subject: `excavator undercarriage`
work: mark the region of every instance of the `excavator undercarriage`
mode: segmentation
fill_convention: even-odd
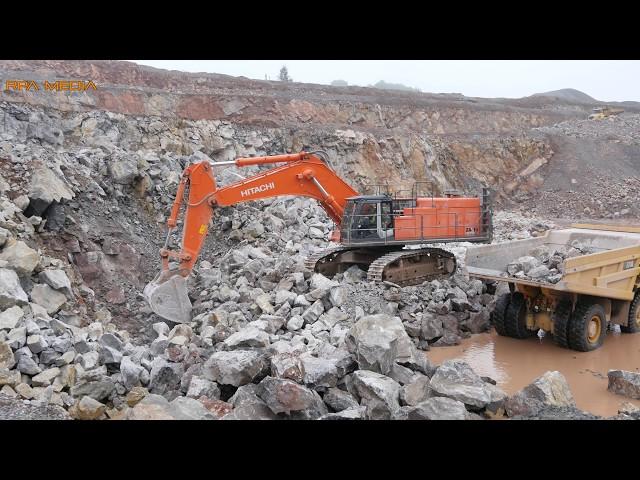
[[[367,281],[382,282],[387,281],[400,286],[416,285],[428,280],[444,275],[449,275],[455,272],[456,266],[455,256],[450,252],[437,248],[403,249],[396,247],[336,247],[317,252],[309,256],[305,262],[305,269],[330,277],[342,272],[355,265],[367,272]]]

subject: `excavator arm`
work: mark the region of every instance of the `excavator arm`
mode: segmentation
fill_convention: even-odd
[[[259,157],[239,158],[234,161],[213,163],[205,162],[190,165],[183,173],[167,225],[168,232],[164,247],[160,251],[162,270],[155,280],[146,286],[144,293],[155,313],[173,322],[186,322],[190,320],[191,305],[186,288],[186,280],[196,262],[205,239],[215,208],[229,206],[243,202],[281,196],[303,196],[316,199],[337,225],[341,224],[347,198],[359,195],[356,191],[336,174],[326,163],[313,153],[301,152],[296,154]],[[213,171],[214,165],[234,165],[238,167],[277,163],[285,164],[221,188],[217,187]],[[177,225],[177,220],[183,201],[186,205],[181,251],[169,250],[170,235]],[[172,257],[179,265],[177,269],[169,269],[169,261]],[[188,198],[184,198],[188,187]]]

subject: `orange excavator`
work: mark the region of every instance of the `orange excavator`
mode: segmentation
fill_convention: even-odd
[[[310,270],[331,277],[355,264],[367,271],[369,281],[388,281],[401,286],[418,284],[435,276],[454,273],[456,266],[455,255],[440,248],[404,248],[409,245],[457,242],[490,242],[492,235],[492,215],[488,189],[483,189],[482,197],[462,197],[459,192],[448,192],[442,197],[419,197],[415,186],[410,195],[400,196],[396,194],[361,195],[341,178],[328,164],[323,151],[271,156],[240,158],[234,161],[218,162],[205,161],[189,165],[183,173],[167,225],[168,231],[164,246],[160,251],[162,269],[158,276],[144,288],[144,294],[154,312],[167,320],[179,323],[190,322],[192,305],[187,292],[186,280],[195,265],[207,233],[215,209],[243,202],[279,196],[304,196],[316,199],[337,226],[329,239],[341,246],[323,250],[308,257],[304,265]],[[219,188],[216,184],[213,166],[234,165],[238,167],[266,164],[284,164],[242,180]],[[168,247],[184,199],[186,205],[181,248],[177,251]],[[170,260],[178,263],[170,268]]]

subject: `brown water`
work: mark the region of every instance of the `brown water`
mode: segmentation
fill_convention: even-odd
[[[432,362],[438,364],[447,359],[461,359],[467,362],[478,375],[492,377],[501,388],[509,394],[513,394],[547,371],[559,370],[567,380],[579,409],[603,416],[611,416],[616,414],[621,403],[628,402],[640,407],[640,400],[634,400],[611,393],[607,389],[608,382],[607,373],[609,369],[619,369],[640,372],[640,334],[625,334],[609,332],[602,347],[594,352],[578,352],[557,346],[550,335],[545,336],[542,340],[536,337],[525,340],[521,340],[498,336],[493,330],[491,333],[478,334],[466,339],[458,346],[433,348],[426,354]]]

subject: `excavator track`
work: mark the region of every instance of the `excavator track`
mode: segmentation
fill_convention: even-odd
[[[401,286],[415,285],[435,277],[454,273],[456,268],[455,256],[450,252],[437,248],[427,248],[412,250],[391,250],[372,247],[344,247],[335,247],[317,252],[307,257],[304,264],[306,269],[330,277],[347,269],[352,265],[357,264],[367,271],[367,280],[377,282],[389,281]]]
[[[377,282],[389,281],[400,286],[417,285],[427,280],[444,275],[454,274],[456,267],[456,262],[454,254],[445,250],[437,248],[424,248],[413,250],[399,250],[388,253],[375,260],[369,267],[367,274],[367,280]]]
[[[352,247],[346,247],[334,247],[327,249],[321,250],[307,257],[304,263],[305,268],[310,271],[315,272],[316,270],[316,265],[321,265],[326,262],[329,262],[336,257],[336,253],[337,254],[355,249]]]

